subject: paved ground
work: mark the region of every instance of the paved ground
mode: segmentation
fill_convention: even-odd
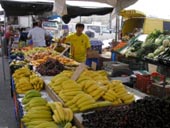
[[[0,57],[0,76],[1,74],[0,79],[0,128],[17,128],[17,122],[15,118],[14,107],[13,101],[11,97],[10,86],[9,70],[8,61],[9,60],[5,59],[5,73],[6,79],[4,80],[3,70],[2,61],[2,57]]]

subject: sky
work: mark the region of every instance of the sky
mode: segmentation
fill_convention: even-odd
[[[137,2],[133,5],[132,5],[126,9],[135,9],[143,12],[148,16],[152,16],[160,18],[170,19],[170,0],[138,0],[138,2]]]

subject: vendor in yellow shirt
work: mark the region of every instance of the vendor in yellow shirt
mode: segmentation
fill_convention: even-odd
[[[86,61],[87,53],[91,46],[90,43],[89,39],[87,35],[83,33],[84,28],[84,24],[78,23],[76,25],[76,33],[74,33],[66,37],[63,41],[65,43],[70,43],[71,49],[70,48],[71,52],[70,51],[71,55],[71,58],[78,62],[82,63]]]

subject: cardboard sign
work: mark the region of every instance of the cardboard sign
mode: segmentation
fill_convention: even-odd
[[[91,68],[95,71],[97,68],[97,63],[93,61],[92,62]]]
[[[87,67],[84,63],[81,63],[76,69],[71,78],[73,80],[77,80],[81,74]]]

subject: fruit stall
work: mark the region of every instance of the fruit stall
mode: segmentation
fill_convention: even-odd
[[[86,126],[85,120],[87,120],[84,116],[85,114],[89,114],[99,110],[101,111],[106,109],[127,106],[136,100],[144,98],[146,95],[135,90],[127,87],[119,80],[110,80],[106,71],[102,70],[95,71],[90,68],[84,64],[80,64],[71,59],[64,56],[49,48],[37,48],[25,47],[21,49],[12,49],[10,56],[11,82],[12,95],[15,103],[15,108],[16,118],[18,122],[18,126],[22,128],[24,127],[29,128],[33,127],[35,128],[50,127],[73,128],[78,127],[76,128],[92,127],[90,126]]]

